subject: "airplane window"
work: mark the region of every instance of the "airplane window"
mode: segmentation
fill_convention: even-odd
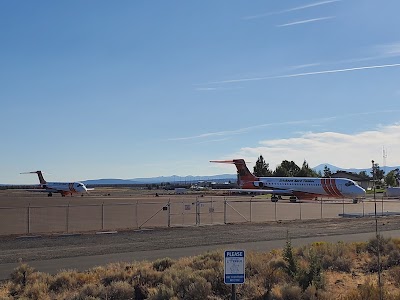
[[[344,185],[349,186],[354,185],[354,183],[349,181],[350,182],[348,182]]]

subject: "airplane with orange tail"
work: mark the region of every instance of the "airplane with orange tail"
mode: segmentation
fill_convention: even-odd
[[[37,174],[39,179],[40,184],[40,188],[36,189],[29,189],[26,191],[37,192],[43,192],[48,193],[49,198],[55,193],[60,193],[62,197],[69,195],[86,193],[89,191],[94,189],[92,188],[87,188],[83,183],[79,182],[73,182],[69,183],[65,182],[48,182],[45,180],[41,171],[35,171],[31,172],[20,173],[22,174]]]
[[[272,194],[271,201],[277,201],[279,195],[291,196],[290,200],[303,199],[315,199],[318,197],[347,198],[356,199],[356,198],[365,197],[365,190],[352,180],[344,178],[325,178],[303,177],[258,177],[252,174],[247,167],[244,159],[232,159],[234,160],[212,161],[209,162],[234,164],[237,168],[239,189],[230,189],[226,191],[239,192],[250,192],[257,193]]]

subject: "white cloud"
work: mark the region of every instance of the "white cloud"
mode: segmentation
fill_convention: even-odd
[[[383,45],[379,45],[375,47],[380,55],[384,57],[391,57],[400,56],[400,42],[394,42],[396,43],[392,43]]]
[[[234,130],[230,130],[213,132],[201,133],[201,134],[183,137],[169,138],[168,141],[184,141],[189,140],[204,139],[214,137],[219,137],[235,135],[242,134],[259,129],[267,127],[280,126],[286,126],[306,124],[313,124],[313,126],[317,126],[321,123],[330,122],[340,119],[352,118],[359,116],[365,116],[379,114],[392,113],[396,113],[400,112],[400,109],[388,109],[384,110],[367,112],[362,112],[343,114],[339,116],[331,116],[319,118],[311,119],[286,121],[285,122],[267,123],[251,126],[239,128]],[[214,141],[221,141],[222,137],[221,139],[217,139]]]
[[[276,25],[276,27],[284,27],[297,25],[309,23],[314,22],[326,20],[330,19],[335,18],[334,16],[331,16],[327,17],[323,17],[310,19],[298,21],[287,23],[279,25]]]
[[[306,159],[310,166],[315,166],[322,163],[329,163],[344,168],[363,168],[368,167],[372,159],[383,165],[382,160],[382,147],[385,146],[389,153],[396,153],[400,147],[400,124],[389,125],[378,129],[354,134],[346,134],[335,132],[307,133],[294,138],[269,140],[260,141],[260,147],[244,147],[239,152],[232,154],[230,158],[243,158],[247,161],[255,162],[260,153],[270,165],[273,168],[284,160],[294,160],[299,166]],[[387,165],[400,165],[400,156],[387,157]]]

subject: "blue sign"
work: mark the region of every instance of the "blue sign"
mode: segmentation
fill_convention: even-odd
[[[224,280],[225,284],[243,284],[245,281],[245,250],[226,250],[224,254]]]

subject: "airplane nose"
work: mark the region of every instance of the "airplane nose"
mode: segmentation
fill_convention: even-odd
[[[358,195],[356,196],[361,197],[365,197],[366,192],[364,188],[360,187],[357,187],[357,193]]]

